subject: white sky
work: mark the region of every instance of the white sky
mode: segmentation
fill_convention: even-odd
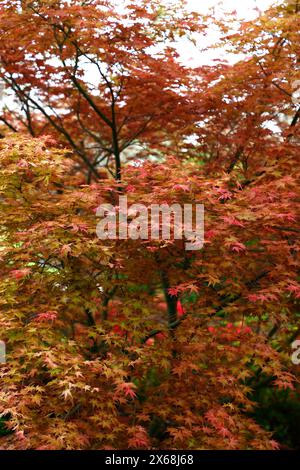
[[[220,2],[220,0],[187,0],[189,7],[195,11],[205,12],[212,6],[217,6],[219,3],[222,3],[226,10],[229,11],[237,10],[239,16],[250,18],[253,14],[253,9],[257,7],[262,10],[266,9],[269,6],[275,1],[271,0],[223,0],[223,2]]]
[[[238,19],[254,20],[259,14],[259,10],[263,11],[276,2],[275,0],[187,0],[188,7],[192,10],[201,13],[206,13],[214,6],[216,15],[222,15],[222,10],[228,12],[236,11]],[[204,52],[201,49],[207,46],[215,43],[218,39],[218,34],[212,29],[207,38],[197,38],[197,46],[193,46],[191,42],[184,40],[176,47],[180,55],[180,60],[185,64],[194,67],[206,64],[208,65],[213,64],[214,59],[225,58],[230,62],[234,62],[242,58],[242,56],[232,55],[225,54],[221,49]]]

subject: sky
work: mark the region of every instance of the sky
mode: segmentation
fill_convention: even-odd
[[[259,14],[257,8],[262,11],[266,10],[270,6],[275,3],[275,0],[191,0],[187,0],[188,8],[191,10],[206,14],[211,7],[215,7],[215,11],[221,14],[222,9],[228,12],[236,11],[238,19],[254,20]],[[177,49],[180,56],[180,61],[184,64],[192,67],[196,67],[202,65],[209,65],[214,63],[214,59],[221,58],[225,58],[232,63],[242,58],[243,57],[232,54],[230,55],[219,49],[205,52],[201,50],[204,47],[214,43],[218,40],[218,36],[215,31],[211,30],[207,39],[199,38],[199,43],[195,46],[189,41],[184,40],[178,45]]]
[[[243,16],[249,18],[253,15],[253,8],[258,7],[263,10],[272,4],[274,0],[223,0],[223,4],[226,10],[230,11],[237,10],[239,16]],[[186,0],[190,8],[196,11],[202,12],[206,12],[211,6],[217,6],[220,0]]]

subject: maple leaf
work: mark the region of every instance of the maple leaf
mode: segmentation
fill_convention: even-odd
[[[27,169],[29,167],[29,163],[24,159],[21,159],[17,164],[17,165],[19,168],[23,168]]]
[[[11,276],[18,280],[21,279],[22,279],[27,276],[31,273],[31,269],[29,268],[22,268],[24,269],[12,270],[10,273]]]
[[[176,443],[176,441],[183,442],[188,438],[192,436],[192,431],[186,428],[180,428],[176,429],[172,428],[169,428],[168,430]]]
[[[133,436],[128,439],[128,447],[131,448],[145,448],[149,447],[150,443],[148,435],[145,429],[141,426],[135,426],[131,428],[128,431],[131,436]]]
[[[230,200],[232,197],[232,193],[225,189],[219,188],[218,187],[217,192],[219,195],[218,199],[221,201],[223,201]]]
[[[132,185],[129,184],[126,188],[126,192],[129,193],[134,193],[136,190],[136,188]]]
[[[65,244],[67,245],[63,245],[60,250],[60,255],[64,257],[68,255],[70,252],[71,254],[71,245],[69,244]]]
[[[277,450],[280,448],[279,443],[274,440],[270,440],[270,444],[272,448],[272,449]]]
[[[73,397],[70,389],[68,388],[69,389],[65,389],[61,394],[61,396],[65,399],[63,400],[67,400],[69,398],[73,399]]]
[[[37,322],[49,322],[49,321],[53,322],[57,317],[57,312],[55,311],[50,311],[49,309],[49,311],[38,313],[34,320]]]
[[[72,223],[66,228],[70,228],[72,232],[76,233],[79,232],[87,233],[88,229],[88,224],[84,223]]]
[[[296,298],[300,298],[300,285],[297,283],[294,282],[292,283],[291,284],[287,286],[287,290],[290,292],[294,293],[294,294]]]
[[[173,186],[173,189],[176,190],[180,190],[186,192],[190,191],[190,189],[189,185],[179,184],[177,184]]]
[[[137,388],[135,384],[131,382],[125,382],[118,384],[116,391],[119,392],[124,393],[125,397],[134,398],[136,397],[136,394],[134,390],[135,389]]]
[[[237,242],[235,242],[231,244],[231,251],[239,253],[239,252],[243,252],[246,251],[246,247],[243,243]]]
[[[172,287],[174,288],[170,288],[169,287],[168,292],[171,296],[176,297],[180,291],[180,288],[178,287]]]
[[[244,227],[246,226],[235,217],[231,216],[223,216],[222,218],[224,222],[229,223],[227,224],[232,225],[240,227]]]

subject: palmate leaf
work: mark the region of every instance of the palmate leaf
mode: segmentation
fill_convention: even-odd
[[[272,427],[274,420],[256,411],[277,392],[299,402],[299,376],[290,359],[290,345],[299,333],[299,203],[299,114],[291,95],[294,81],[298,80],[299,34],[299,15],[284,4],[272,8],[254,22],[241,24],[241,29],[228,36],[232,28],[225,18],[204,17],[165,5],[157,14],[157,1],[138,2],[131,0],[124,12],[115,8],[115,3],[73,1],[13,2],[3,0],[0,7],[0,77],[16,100],[15,108],[1,112],[0,167],[0,338],[6,345],[6,362],[0,366],[0,413],[11,433],[1,437],[1,449],[276,449],[274,439],[285,434]],[[106,203],[117,209],[119,195],[127,196],[129,204],[205,204],[205,237],[203,249],[192,252],[185,250],[184,240],[101,240],[96,236],[97,206]],[[180,64],[173,43],[176,38],[203,32],[211,22],[224,33],[223,46],[247,56],[234,64],[223,63],[191,69]],[[297,446],[296,439],[284,435],[285,442]],[[93,70],[93,81],[85,68]]]

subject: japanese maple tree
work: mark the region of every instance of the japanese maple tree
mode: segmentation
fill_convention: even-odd
[[[293,92],[299,76],[299,13],[296,2],[285,2],[261,15],[255,23],[243,23],[233,32],[231,17],[220,19],[186,12],[181,2],[172,10],[155,1],[129,1],[122,10],[111,1],[46,1],[2,2],[0,21],[0,74],[8,92],[14,95],[18,106],[3,108],[0,147],[0,206],[2,214],[0,260],[0,337],[7,345],[7,362],[1,365],[0,412],[9,433],[0,439],[2,449],[276,449],[280,445],[269,430],[256,419],[257,393],[266,387],[273,393],[283,390],[299,402],[299,373],[291,361],[291,344],[298,334],[300,286],[298,249],[299,223],[299,104]],[[96,234],[98,205],[106,203],[118,208],[118,197],[126,195],[130,204],[205,204],[205,238],[202,250],[187,251],[183,240],[100,240]],[[223,63],[190,69],[179,63],[174,42],[179,37],[205,32],[212,22],[220,29],[222,46],[247,56],[234,64]]]

